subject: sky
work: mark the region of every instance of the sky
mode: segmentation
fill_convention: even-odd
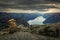
[[[60,4],[36,4],[34,5],[17,5],[13,6],[15,5],[11,6],[7,6],[3,7],[4,6],[1,7],[0,5],[0,12],[4,12],[11,13],[44,13],[42,14],[49,13],[56,13],[60,12]]]
[[[33,4],[44,3],[59,3],[60,1],[58,0],[0,0],[0,3],[7,4]]]

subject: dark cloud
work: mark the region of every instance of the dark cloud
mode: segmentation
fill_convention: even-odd
[[[58,8],[59,10],[60,6],[58,5],[44,5],[46,4],[42,5],[40,5],[38,4],[45,3],[49,3],[54,1],[55,0],[51,1],[53,0],[0,0],[0,10],[3,10],[7,8],[14,8],[19,9],[23,9],[27,10],[25,9],[30,10],[41,10],[51,8]],[[58,2],[59,1],[57,1],[57,2]],[[56,1],[55,1],[55,2],[56,2]]]
[[[33,5],[8,5],[8,4],[2,4],[2,5],[0,5],[0,11],[3,11],[8,9],[11,8],[11,9],[22,9],[22,10],[38,10],[38,11],[47,11],[47,9],[49,9],[49,8],[57,8],[57,9],[60,9],[60,5],[57,4],[36,4],[34,5],[34,4]],[[46,10],[45,10],[46,9]]]
[[[42,2],[42,0],[0,0],[0,3],[11,4],[33,4]]]
[[[45,3],[56,2],[60,2],[60,0],[0,0],[0,3],[12,4],[32,4],[41,3]]]

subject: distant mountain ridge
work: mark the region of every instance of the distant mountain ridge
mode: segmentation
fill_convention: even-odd
[[[60,22],[60,13],[48,13],[44,14],[40,13],[10,13],[0,12],[0,26],[7,26],[8,22],[6,22],[10,19],[15,19],[17,23],[17,25],[24,24],[22,25],[29,26],[28,21],[31,20],[32,20],[40,16],[44,17],[46,19],[43,23],[45,24],[50,23]]]
[[[52,15],[48,17],[44,22],[44,24],[51,23],[60,22],[60,13],[53,13],[49,14]]]

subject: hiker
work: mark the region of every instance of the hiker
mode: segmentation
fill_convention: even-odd
[[[16,20],[12,19],[10,19],[9,21],[8,19],[9,27],[9,33],[14,33],[16,30],[17,29]]]

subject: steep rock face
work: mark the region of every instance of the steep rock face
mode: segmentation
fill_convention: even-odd
[[[51,23],[60,22],[60,13],[56,13],[52,14],[51,12],[52,15],[45,20],[44,23],[44,24]]]

